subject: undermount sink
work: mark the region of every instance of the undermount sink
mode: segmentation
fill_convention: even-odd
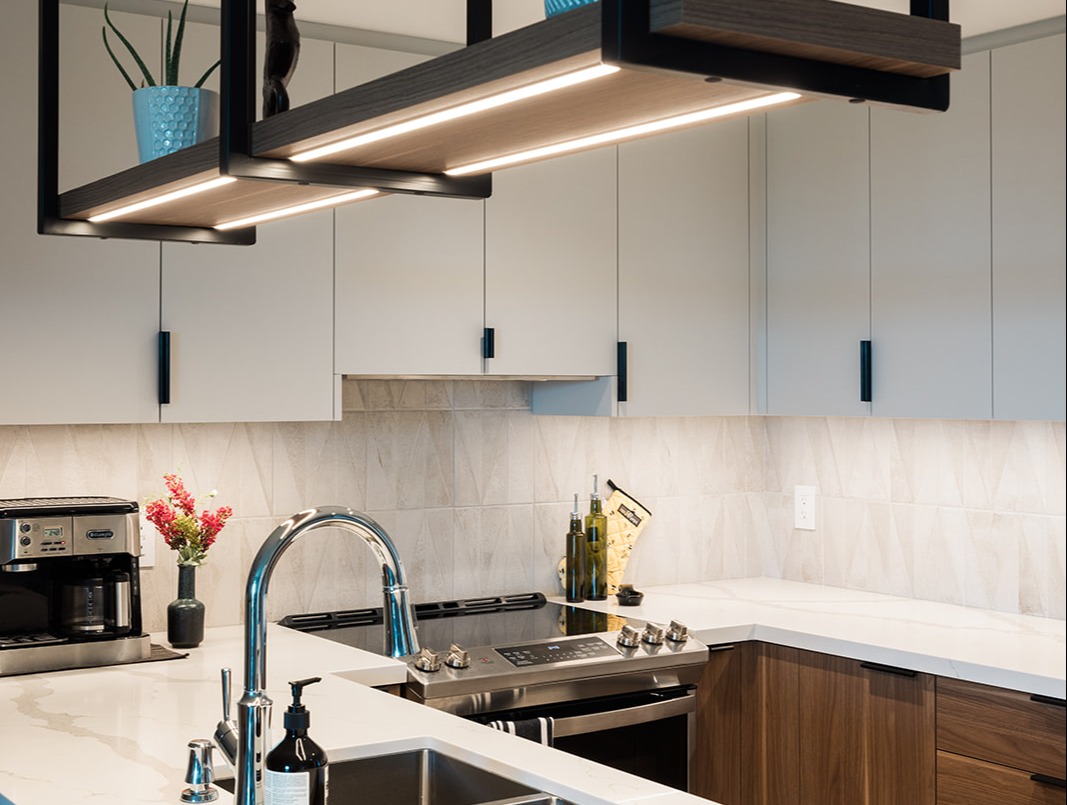
[[[420,749],[393,754],[329,762],[329,801],[341,803],[359,802],[365,805],[511,805],[569,805],[564,800],[430,749]],[[234,779],[218,780],[220,788],[233,792]]]

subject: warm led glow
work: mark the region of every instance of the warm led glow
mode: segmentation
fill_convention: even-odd
[[[621,68],[602,64],[593,67],[559,76],[516,89],[504,92],[387,127],[293,155],[291,159],[297,162],[315,160],[335,153],[471,115],[574,85],[617,72]]]
[[[373,189],[363,189],[353,192],[290,207],[216,225],[215,230],[226,230],[251,226],[260,223],[325,208],[339,205],[377,195],[380,191]]]
[[[485,172],[519,163],[607,144],[654,133],[791,101],[801,97],[798,93],[784,92],[646,123],[567,141],[457,167],[444,172],[448,175],[463,175]]]
[[[143,201],[90,217],[88,221],[94,223],[107,221],[136,212],[220,187],[235,181],[234,177],[225,176],[191,186]]]

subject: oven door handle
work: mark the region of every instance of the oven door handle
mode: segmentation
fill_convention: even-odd
[[[694,713],[696,709],[696,697],[691,694],[659,702],[580,716],[553,719],[553,736],[562,737],[599,732],[616,728],[647,723],[681,715]]]

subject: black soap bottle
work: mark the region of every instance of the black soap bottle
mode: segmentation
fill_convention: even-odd
[[[565,577],[565,586],[566,600],[571,603],[584,601],[586,596],[586,537],[578,504],[578,495],[574,494],[574,506],[570,519],[570,526],[566,538]]]
[[[328,805],[328,769],[326,752],[307,736],[311,716],[300,700],[305,686],[321,681],[321,677],[290,682],[293,700],[284,715],[285,737],[267,754],[264,787],[265,805]]]

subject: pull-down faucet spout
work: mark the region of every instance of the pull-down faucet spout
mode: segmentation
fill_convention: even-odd
[[[416,654],[419,650],[402,562],[393,543],[384,530],[367,515],[342,507],[329,506],[310,509],[297,513],[280,525],[263,543],[250,568],[246,589],[244,693],[238,705],[239,717],[236,766],[238,805],[262,805],[264,759],[268,749],[266,732],[267,718],[272,702],[266,695],[266,631],[265,602],[269,579],[281,555],[301,535],[318,528],[338,528],[360,536],[374,552],[381,565],[384,605],[385,653],[393,657]],[[220,731],[226,724],[220,723]]]

